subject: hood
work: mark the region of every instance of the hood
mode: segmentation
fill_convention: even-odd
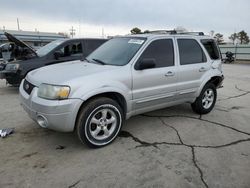
[[[78,60],[74,61],[63,63],[47,66],[31,71],[27,76],[26,79],[33,84],[37,86],[38,86],[43,83],[53,84],[56,85],[63,85],[77,78],[88,76],[95,74],[99,74],[115,69],[120,68],[117,66],[101,65],[92,63],[85,62]]]
[[[12,42],[17,46],[21,48],[23,48],[27,49],[29,54],[33,54],[37,56],[37,54],[33,48],[22,41],[18,39],[9,33],[6,32],[4,33],[7,38],[10,42]]]

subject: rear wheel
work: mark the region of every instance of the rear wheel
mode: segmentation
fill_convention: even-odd
[[[101,147],[107,145],[113,141],[117,136],[121,129],[123,121],[123,113],[121,108],[116,101],[108,98],[97,98],[88,102],[84,108],[80,111],[78,119],[76,126],[76,130],[79,140],[84,143],[91,147]]]
[[[207,83],[202,90],[199,97],[196,98],[195,102],[191,104],[193,111],[199,114],[206,114],[210,112],[213,108],[215,104],[217,98],[217,94],[216,87],[211,83]]]

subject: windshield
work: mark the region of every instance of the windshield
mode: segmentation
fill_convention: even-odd
[[[89,61],[94,61],[98,63],[98,62],[105,65],[113,65],[120,66],[125,65],[129,62],[145,41],[145,38],[130,38],[132,37],[127,38],[123,37],[125,38],[115,38],[108,41],[102,45],[88,56],[86,59]]]
[[[52,50],[58,46],[63,42],[65,41],[63,40],[56,40],[54,41],[53,41],[42,47],[37,50],[36,52],[38,56],[42,56],[46,55]]]

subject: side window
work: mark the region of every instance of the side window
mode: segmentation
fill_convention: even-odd
[[[214,40],[210,39],[204,39],[202,40],[201,41],[201,42],[207,51],[211,59],[214,60],[220,59],[220,53],[218,48]]]
[[[197,41],[193,39],[177,39],[178,43],[179,52],[180,58],[180,64],[183,65],[191,64],[200,63],[206,62],[206,57],[201,47]]]
[[[90,54],[91,53],[105,42],[105,40],[86,40],[84,41],[85,47],[84,55],[86,56]]]
[[[159,39],[161,40],[157,40],[150,43],[146,49],[145,49],[140,58],[139,61],[143,59],[155,59],[156,65],[155,69],[156,68],[163,67],[174,66],[174,52],[173,43],[172,39]]]
[[[63,47],[58,51],[61,51],[63,57],[74,56],[78,56],[82,55],[82,46],[81,42],[76,42],[68,44],[67,45]]]

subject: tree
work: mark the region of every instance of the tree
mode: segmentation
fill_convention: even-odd
[[[245,31],[244,30],[240,31],[237,35],[238,40],[239,38],[240,44],[248,44],[249,42],[249,37]]]
[[[142,33],[150,33],[150,31],[148,30],[146,30]]]
[[[134,28],[130,30],[132,31],[130,31],[132,35],[133,34],[141,34],[142,32],[140,31],[142,30],[137,27]]]
[[[219,33],[216,33],[214,37],[216,41],[220,44],[223,43],[224,39],[223,40],[223,35]]]
[[[235,41],[238,37],[237,33],[232,33],[234,34],[230,34],[232,35],[228,38],[233,41],[234,44],[235,42]]]

